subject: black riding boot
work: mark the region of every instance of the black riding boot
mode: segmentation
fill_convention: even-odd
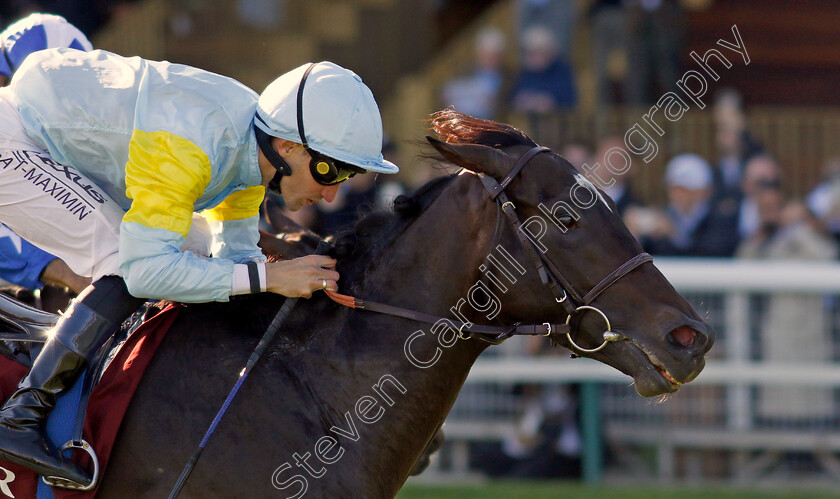
[[[83,485],[90,483],[92,477],[86,472],[60,454],[45,433],[46,417],[54,409],[57,395],[70,387],[80,374],[90,358],[106,339],[114,333],[118,324],[101,316],[82,302],[74,301],[65,314],[61,317],[28,374],[19,384],[17,390],[0,410],[0,458],[33,469],[41,475],[59,477]]]

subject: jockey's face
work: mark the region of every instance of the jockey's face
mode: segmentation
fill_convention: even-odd
[[[292,170],[292,175],[282,177],[280,186],[282,195],[288,209],[295,212],[301,208],[319,202],[322,198],[331,203],[335,198],[340,184],[328,185],[323,185],[316,182],[309,170],[310,155],[301,144],[274,137],[272,144],[284,160],[288,163]],[[266,187],[277,171],[264,158],[260,152],[260,165],[263,176],[263,185]]]

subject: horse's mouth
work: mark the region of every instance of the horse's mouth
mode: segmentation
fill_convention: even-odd
[[[622,369],[618,367],[622,371],[634,378],[634,385],[640,396],[648,397],[676,392],[682,385],[691,379],[680,380],[679,376],[672,373],[665,367],[665,363],[661,362],[654,353],[650,352],[637,342],[631,340],[627,342],[622,342],[626,353],[635,359],[635,368]]]
[[[678,389],[681,387],[682,383],[676,380],[669,374],[665,368],[659,366],[654,363],[654,366],[661,376],[664,378],[676,388],[674,389]]]
[[[673,389],[668,391],[671,392],[676,391],[682,386],[683,382],[677,380],[657,358],[657,356],[634,341],[630,342],[637,348],[638,348],[659,375],[663,378],[671,385]]]
[[[633,344],[646,358],[646,359],[654,369],[658,376],[654,375],[655,377],[665,381],[667,385],[663,383],[652,383],[663,393],[673,393],[680,389],[684,382],[691,380],[678,381],[674,376],[657,357],[654,353],[649,351],[640,344],[633,342]],[[649,390],[653,387],[647,386],[645,387],[639,386],[639,380],[636,380],[637,390],[641,394],[645,395],[641,390]],[[644,370],[651,374],[649,369]],[[658,393],[654,393],[656,396]]]

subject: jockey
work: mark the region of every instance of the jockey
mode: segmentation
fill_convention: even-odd
[[[88,484],[90,475],[59,454],[42,430],[57,395],[70,386],[97,349],[147,299],[166,299],[183,302],[229,301],[230,296],[267,291],[290,297],[309,297],[315,290],[337,289],[335,260],[321,254],[267,264],[257,245],[259,210],[267,187],[280,193],[291,210],[335,197],[340,183],[359,172],[397,173],[398,167],[382,158],[382,120],[372,93],[355,73],[329,62],[304,65],[279,77],[259,95],[233,79],[183,65],[120,56],[100,50],[89,52],[59,48],[33,53],[19,69],[9,87],[0,89],[0,219],[23,237],[62,258],[76,273],[92,276],[94,282],[77,297],[59,321],[27,376],[0,410],[0,458],[76,484]],[[179,249],[190,231],[193,212],[203,211],[212,226],[212,258],[202,258]]]
[[[40,13],[34,13],[10,25],[0,33],[0,50],[4,54],[0,61],[0,87],[5,86],[15,71],[27,56],[34,52],[48,48],[63,47],[75,48],[87,51],[92,50],[92,45],[81,31],[60,16]],[[30,289],[40,288],[44,283],[51,283],[69,287],[76,293],[80,292],[91,280],[74,274],[63,261],[22,239],[6,227],[0,224],[0,278],[8,282]]]

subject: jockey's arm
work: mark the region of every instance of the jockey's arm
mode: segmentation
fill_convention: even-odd
[[[195,204],[211,181],[211,166],[208,158],[196,145],[184,139],[163,132],[148,134],[140,132],[133,137],[126,172],[126,193],[133,203],[120,224],[120,267],[131,295],[140,297],[188,302],[227,301],[231,295],[250,292],[246,262],[265,260],[257,244],[259,239],[258,222],[260,205],[264,196],[264,188],[257,186],[233,192],[221,204],[206,212],[213,232],[213,258],[207,259],[180,250],[189,230]],[[300,259],[265,264],[264,278],[259,289],[290,296],[310,296],[312,291],[323,288],[324,279],[328,288],[335,289],[338,273],[329,268],[336,263],[328,257],[311,255]]]
[[[43,269],[40,280],[44,283],[67,287],[77,295],[91,283],[91,278],[87,277],[81,276],[72,271],[68,265],[62,260],[58,258],[54,258]]]
[[[202,258],[192,253],[180,250],[190,228],[195,205],[210,184],[212,172],[210,160],[197,145],[185,139],[162,131],[149,133],[136,130],[132,137],[125,176],[126,194],[131,200],[131,205],[120,226],[120,269],[132,296],[188,302],[227,301],[231,295],[235,261],[229,258]],[[239,259],[241,263],[262,257],[255,241],[259,238],[257,223],[259,201],[248,211],[243,206],[239,211],[239,220],[223,221],[226,241],[228,247],[220,249],[217,256],[227,255]],[[213,226],[214,232],[221,229]]]
[[[55,256],[42,250],[23,239],[6,226],[0,224],[0,278],[8,282],[30,289],[36,289],[41,288],[43,284],[51,284],[68,287],[77,294],[90,283],[90,278],[83,277],[76,274],[68,267],[66,263]]]

